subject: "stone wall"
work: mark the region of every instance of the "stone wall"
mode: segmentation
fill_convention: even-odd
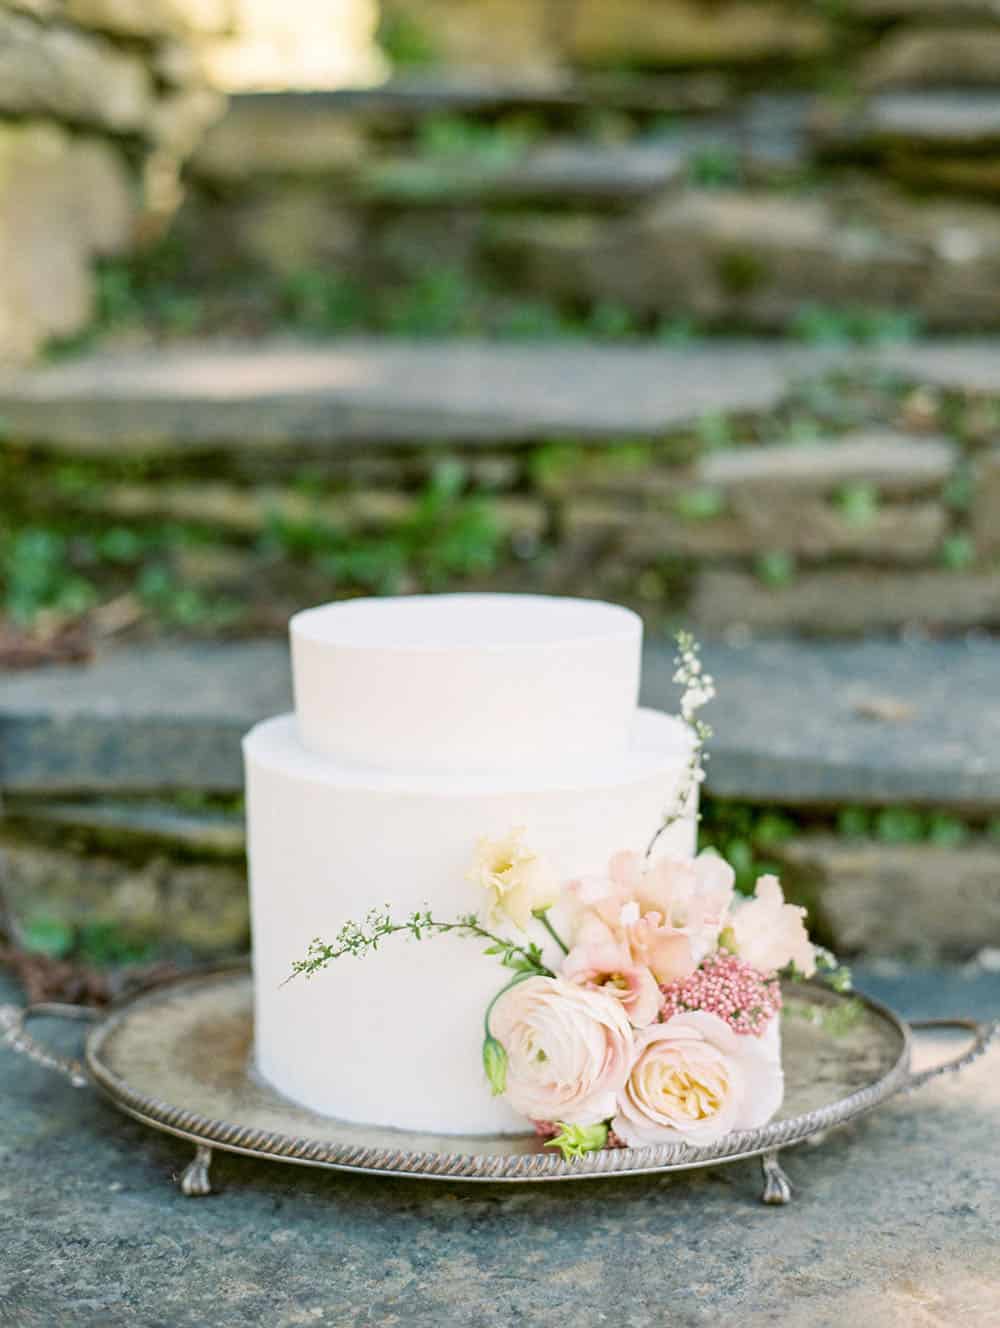
[[[943,0],[825,6],[767,0],[628,0],[384,0],[381,33],[397,67],[394,80],[365,94],[241,99],[192,165],[191,235],[225,234],[227,260],[249,275],[285,277],[316,269],[344,273],[371,291],[450,269],[490,308],[480,331],[504,324],[503,299],[539,300],[563,318],[604,306],[642,332],[681,318],[711,328],[788,329],[817,307],[898,312],[933,331],[1000,327],[1000,19],[993,9]]]
[[[223,106],[199,70],[196,41],[229,23],[227,0],[0,0],[0,359],[25,359],[51,338],[69,337],[89,321],[94,307],[93,259],[126,252],[136,239],[145,212],[169,207],[175,200],[177,166]]]
[[[21,598],[44,609],[84,578],[90,603],[131,605],[134,616],[202,630],[284,631],[286,619],[300,604],[353,594],[472,587],[590,595],[634,604],[654,623],[681,619],[705,633],[787,632],[831,636],[887,631],[953,633],[1000,627],[1000,390],[996,343],[859,351],[706,345],[667,349],[358,346],[306,348],[221,352],[205,345],[135,356],[113,368],[103,359],[34,375],[21,393],[0,394],[9,439],[0,449],[0,481],[13,519],[25,532],[24,560],[47,524],[75,533],[47,552],[40,599],[35,571]],[[558,420],[531,416],[546,403],[559,403]],[[211,396],[191,397],[196,381],[214,383]],[[269,384],[268,397],[243,395],[259,382]]]

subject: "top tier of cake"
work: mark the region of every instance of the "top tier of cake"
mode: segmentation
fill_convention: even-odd
[[[355,766],[390,771],[473,774],[571,766],[582,757],[590,763],[626,750],[638,703],[642,622],[631,610],[602,602],[541,596],[469,594],[364,599],[323,606],[296,614],[291,623],[294,694],[300,741],[309,750]]]

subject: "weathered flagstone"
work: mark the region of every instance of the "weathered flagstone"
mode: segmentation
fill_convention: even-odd
[[[1000,624],[1000,576],[990,567],[959,572],[933,568],[900,570],[888,567],[860,565],[791,570],[781,584],[771,584],[750,572],[709,568],[699,572],[688,610],[691,619],[705,634],[722,633],[734,629],[762,634],[796,631],[817,636],[861,636],[876,624],[883,630],[929,629],[978,630]],[[783,537],[779,531],[775,536],[775,547],[780,546]]]
[[[812,805],[917,803],[990,814],[1000,809],[1000,649],[993,641],[959,641],[830,645],[772,642],[707,646],[706,657],[720,689],[710,717],[716,731],[707,784],[713,795],[766,803]],[[287,651],[280,641],[238,645],[163,647],[124,650],[83,668],[63,667],[4,677],[0,691],[0,787],[13,794],[187,788],[237,792],[243,787],[239,737],[256,720],[291,707]],[[670,710],[676,706],[671,649],[652,641],[646,655],[644,702]],[[869,718],[873,712],[905,715],[897,722]]]
[[[22,372],[0,371],[0,420],[6,437],[59,450],[96,453],[200,450],[324,452],[365,443],[513,443],[565,437],[585,442],[621,438],[655,438],[690,425],[707,413],[756,414],[775,409],[796,382],[834,370],[887,369],[907,380],[982,392],[1000,392],[1000,348],[995,338],[867,348],[798,346],[779,342],[711,341],[676,349],[648,343],[625,346],[514,345],[479,342],[413,344],[349,340],[324,347],[293,342],[251,346],[211,344],[117,353],[101,352]]]
[[[824,926],[837,952],[847,954],[863,951],[865,955],[968,956],[990,946],[1000,948],[1000,840],[980,837],[963,846],[948,847],[925,843],[895,844],[865,840],[856,841],[824,836],[808,836],[768,848],[769,856],[781,864],[785,888],[817,904]]]
[[[203,1202],[181,1197],[174,1181],[191,1157],[190,1145],[128,1120],[91,1089],[80,1089],[0,1047],[0,1198],[9,1214],[0,1266],[0,1300],[10,1324],[105,1328],[203,1328],[207,1311],[214,1328],[386,1325],[405,1321],[409,1328],[504,1328],[571,1321],[580,1328],[627,1320],[630,1328],[702,1328],[737,1320],[748,1328],[835,1328],[845,1322],[904,1328],[924,1322],[987,1328],[995,1301],[997,1196],[1000,1191],[1000,1080],[997,1050],[957,1078],[943,1078],[832,1134],[818,1147],[793,1149],[782,1159],[795,1188],[794,1205],[781,1211],[758,1204],[759,1166],[751,1160],[704,1172],[526,1187],[396,1181],[329,1173],[217,1154],[211,1171],[221,1194]],[[858,986],[914,1017],[1000,1015],[1000,976],[986,969],[857,970]],[[79,1027],[50,1022],[36,1031],[68,1054],[79,1045]],[[919,1063],[932,1065],[957,1051],[951,1038],[922,1036]],[[0,1001],[20,1001],[13,983],[0,978]]]
[[[7,437],[59,449],[110,453],[164,449],[330,448],[363,442],[513,442],[565,436],[583,440],[620,436],[653,437],[694,422],[706,412],[756,413],[773,409],[787,394],[793,381],[856,361],[850,349],[797,347],[778,343],[718,342],[678,349],[652,345],[621,347],[521,346],[468,343],[408,344],[348,341],[322,348],[293,342],[254,347],[194,344],[181,349],[93,355],[17,374],[0,374],[0,419]]]
[[[290,708],[290,682],[287,649],[279,642],[235,646],[183,646],[114,653],[91,668],[49,670],[31,675],[5,677],[0,695],[0,788],[59,790],[165,789],[182,787],[234,791],[243,787],[239,737],[259,718]]]
[[[945,388],[989,395],[1000,394],[1000,345],[991,339],[947,342],[922,342],[885,348],[880,355],[880,364],[914,382]]]

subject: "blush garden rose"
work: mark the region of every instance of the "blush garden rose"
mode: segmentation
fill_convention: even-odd
[[[700,1146],[711,1144],[730,1131],[750,1129],[766,1123],[781,1104],[784,1082],[780,1062],[758,1038],[738,1035],[717,1015],[697,1011],[680,1014],[638,1032],[635,1037],[636,1057],[628,1078],[618,1097],[618,1110],[611,1127],[620,1139],[631,1146],[677,1142]]]
[[[602,1121],[614,1114],[617,1098],[628,1076],[633,1057],[633,1032],[621,1001],[602,992],[593,991],[560,978],[538,976],[518,982],[501,995],[492,1009],[490,1031],[506,1052],[506,1099],[516,1111],[532,1120],[548,1120],[587,1125]]]

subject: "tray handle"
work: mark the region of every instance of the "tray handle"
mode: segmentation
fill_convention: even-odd
[[[983,1022],[969,1018],[951,1017],[908,1021],[912,1031],[926,1031],[934,1029],[963,1029],[973,1034],[973,1042],[961,1055],[909,1076],[904,1091],[909,1092],[942,1075],[962,1070],[983,1055],[1000,1031],[1000,1019]]]
[[[35,1063],[64,1075],[74,1087],[86,1087],[90,1081],[80,1060],[63,1056],[48,1050],[27,1032],[25,1025],[33,1017],[56,1017],[82,1021],[96,1019],[100,1012],[92,1007],[79,1005],[42,1002],[24,1007],[0,1006],[0,1043],[27,1057]]]

